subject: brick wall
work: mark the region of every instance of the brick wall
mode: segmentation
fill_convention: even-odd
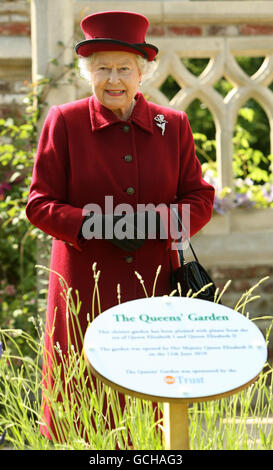
[[[23,58],[18,51],[17,57],[12,57],[12,52],[8,52],[18,49],[19,44],[22,48],[22,43],[26,38],[30,39],[30,24],[29,3],[24,1],[9,0],[0,2],[0,117],[6,118],[11,115],[20,116],[22,107],[22,101],[27,91],[27,86],[31,79],[31,61]]]
[[[210,36],[229,36],[233,37],[240,36],[247,36],[260,35],[273,36],[273,25],[253,24],[235,24],[199,25],[197,24],[187,25],[180,24],[170,24],[166,25],[158,24],[151,24],[147,33],[151,36],[165,37],[184,36],[193,36],[198,37],[202,36],[206,37]]]
[[[0,18],[0,35],[11,36],[30,36],[30,29],[29,18],[22,15],[6,14],[1,13]]]
[[[253,298],[253,301],[246,304],[244,314],[248,315],[250,319],[259,318],[257,324],[265,336],[272,322],[271,319],[265,317],[272,317],[273,311],[272,307],[273,297],[273,266],[267,265],[253,265],[247,267],[241,266],[237,268],[224,266],[226,267],[217,266],[207,269],[218,288],[222,291],[227,282],[232,281],[228,287],[222,298],[222,304],[234,309],[245,293],[249,293],[251,289],[253,289],[248,298]],[[273,336],[271,332],[270,338],[269,351],[269,356],[272,361],[273,357]],[[259,296],[255,300],[254,297]],[[242,312],[242,308],[238,311]]]
[[[2,75],[0,81],[0,117],[5,119],[11,116],[18,118],[22,116],[23,108],[24,110],[23,100],[28,92],[29,90],[29,85],[31,77],[31,72],[28,70],[16,69],[18,70],[12,70],[12,74],[7,77]]]

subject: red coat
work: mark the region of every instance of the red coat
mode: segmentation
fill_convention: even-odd
[[[101,271],[99,283],[101,306],[102,310],[117,304],[117,283],[121,289],[121,302],[145,296],[135,271],[142,275],[148,294],[152,294],[153,283],[158,265],[163,266],[157,284],[156,296],[169,293],[169,274],[168,240],[147,240],[140,249],[132,253],[121,250],[108,241],[91,239],[80,246],[77,239],[83,221],[82,208],[89,203],[96,203],[104,208],[106,194],[114,197],[114,204],[127,203],[136,208],[137,203],[152,204],[190,203],[191,207],[191,235],[200,230],[211,218],[215,190],[201,178],[201,165],[195,154],[192,133],[185,113],[147,102],[142,94],[138,92],[133,113],[127,122],[121,121],[109,110],[102,106],[95,96],[59,106],[53,106],[50,110],[41,133],[26,212],[28,218],[31,223],[53,237],[51,260],[51,269],[63,276],[70,287],[78,290],[82,304],[80,315],[83,332],[86,327],[87,312],[91,313],[93,282],[92,264],[97,261],[97,269]],[[66,344],[65,303],[60,294],[61,288],[57,275],[50,273],[47,318],[47,328],[51,328],[55,309],[57,306],[53,343],[59,342],[64,351]],[[154,119],[159,114],[163,114],[167,122],[164,135]],[[135,189],[133,194],[126,193],[129,187]],[[125,155],[131,155],[133,159],[124,159]]]

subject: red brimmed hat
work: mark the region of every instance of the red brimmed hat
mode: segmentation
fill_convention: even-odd
[[[92,14],[84,18],[81,22],[81,27],[86,39],[76,44],[75,49],[78,55],[86,57],[95,52],[102,51],[121,51],[132,52],[146,58],[147,60],[152,61],[158,52],[157,46],[145,43],[145,36],[149,23],[148,19],[143,15],[135,13],[123,11],[106,11]]]

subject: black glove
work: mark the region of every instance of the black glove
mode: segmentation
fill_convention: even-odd
[[[104,215],[91,213],[85,217],[79,237],[82,238],[89,238],[88,233],[84,234],[85,230],[90,232],[91,228],[97,223],[100,231],[91,238],[100,238],[108,240],[116,246],[127,251],[134,251],[140,248],[144,243],[147,238],[159,238],[160,234],[161,221],[159,213],[153,213],[150,224],[148,222],[150,212],[146,211],[145,212],[122,215],[116,215],[108,214]],[[83,228],[86,221],[90,221],[90,225]]]

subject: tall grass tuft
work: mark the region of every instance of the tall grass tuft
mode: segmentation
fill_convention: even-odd
[[[82,450],[86,449],[101,450],[129,449],[148,450],[164,449],[163,404],[158,402],[158,414],[153,403],[146,400],[125,396],[122,407],[118,393],[94,378],[87,366],[81,346],[84,334],[80,331],[79,314],[81,303],[76,292],[76,304],[64,279],[59,277],[67,307],[68,351],[62,351],[59,344],[54,344],[54,387],[50,390],[43,390],[45,399],[50,402],[54,414],[56,433],[49,440],[39,432],[39,427],[43,420],[43,404],[41,403],[44,326],[40,321],[36,326],[38,333],[38,341],[22,330],[0,329],[0,339],[2,343],[0,363],[0,436],[5,433],[6,446],[19,450],[49,450],[53,449]],[[263,449],[273,449],[273,408],[272,367],[268,362],[256,382],[246,389],[227,398],[189,405],[189,426],[190,448],[199,450],[226,449],[238,450]],[[99,274],[93,264],[93,272],[95,283],[90,322],[100,311],[100,298],[98,286]],[[254,291],[259,282],[236,303],[235,309],[247,316],[247,304],[255,299]],[[270,321],[266,336],[267,343],[273,322],[273,317],[263,317]],[[145,293],[148,297],[142,277],[136,272]],[[156,273],[152,295],[155,295],[155,285],[160,269]],[[79,344],[73,344],[72,338],[79,337]],[[222,297],[223,292],[217,294],[216,302]],[[120,290],[118,286],[117,299],[120,303]],[[29,352],[26,356],[26,345]]]

